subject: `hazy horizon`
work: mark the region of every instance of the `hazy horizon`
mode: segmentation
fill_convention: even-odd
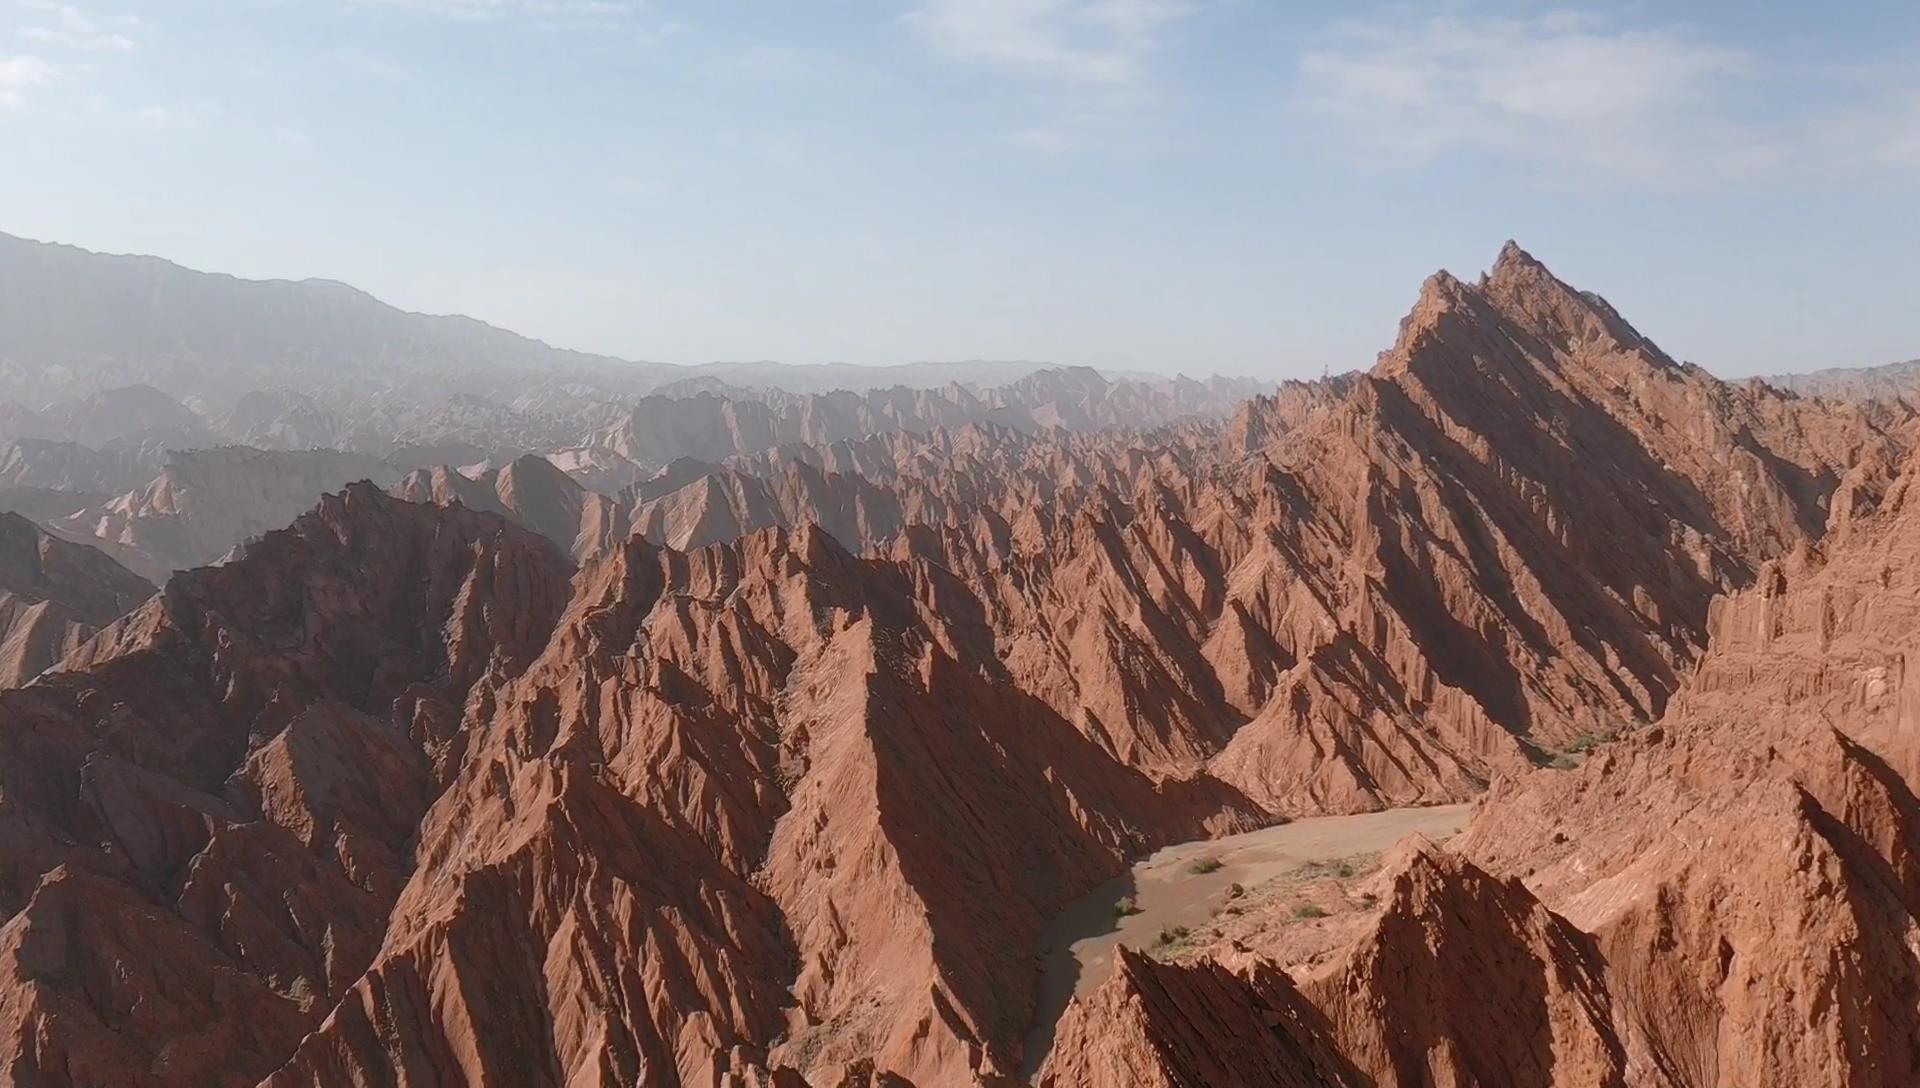
[[[10,233],[247,278],[336,279],[410,312],[463,314],[566,349],[672,364],[742,361],[883,366],[925,361],[1021,360],[1123,371],[1294,377],[1366,367],[1390,342],[1421,278],[1441,267],[1472,279],[1512,236],[1567,280],[1602,293],[1671,354],[1727,377],[1892,363],[1920,355],[1913,201],[1920,186],[1920,8],[1865,3],[1821,12],[1704,4],[1682,18],[1636,5],[1451,4],[1440,14],[1330,4],[1280,11],[1224,0],[950,0],[759,12],[613,0],[334,0],[299,6],[229,0],[179,12],[160,5],[0,1],[0,144],[15,167],[0,178]]]

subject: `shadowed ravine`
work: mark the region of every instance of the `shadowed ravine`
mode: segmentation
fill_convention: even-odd
[[[1464,827],[1471,805],[1459,805],[1411,807],[1357,815],[1310,818],[1224,838],[1190,841],[1161,849],[1067,908],[1044,931],[1038,949],[1041,971],[1035,998],[1036,1018],[1027,1039],[1021,1077],[1031,1081],[1052,1045],[1056,1023],[1072,997],[1089,994],[1110,975],[1116,946],[1147,949],[1163,927],[1199,926],[1213,916],[1232,885],[1255,886],[1311,861],[1382,851],[1415,832],[1439,842]],[[1131,897],[1138,912],[1118,918],[1114,908],[1123,897]],[[1193,863],[1202,858],[1216,859],[1220,865],[1205,872],[1193,872]]]

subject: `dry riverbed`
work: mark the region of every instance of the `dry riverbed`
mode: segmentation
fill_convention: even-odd
[[[1133,866],[1129,873],[1104,885],[1064,911],[1044,933],[1041,941],[1042,977],[1036,997],[1036,1024],[1027,1046],[1029,1074],[1036,1070],[1051,1042],[1053,1027],[1071,997],[1091,992],[1109,977],[1116,947],[1164,952],[1170,936],[1198,930],[1226,908],[1241,889],[1255,888],[1316,863],[1338,866],[1346,859],[1376,854],[1416,832],[1437,841],[1450,837],[1464,825],[1470,806],[1461,805],[1399,809],[1358,815],[1310,818],[1225,838],[1184,843],[1165,848]]]

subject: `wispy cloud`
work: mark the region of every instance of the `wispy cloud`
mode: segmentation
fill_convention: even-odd
[[[1413,164],[1459,149],[1491,152],[1605,178],[1662,186],[1685,186],[1767,167],[1785,154],[1778,132],[1743,121],[1737,105],[1756,74],[1755,59],[1738,49],[1701,39],[1681,27],[1627,28],[1587,15],[1555,14],[1526,18],[1462,15],[1407,18],[1402,14],[1343,24],[1300,59],[1299,74],[1305,104],[1337,120],[1348,137],[1362,141],[1368,154]]]
[[[344,0],[347,7],[368,10],[389,10],[463,21],[489,21],[523,19],[544,27],[556,29],[613,29],[632,25],[646,13],[647,5],[643,0]]]
[[[76,6],[54,0],[12,0],[11,7],[16,16],[11,33],[30,44],[33,52],[9,57],[0,56],[0,110],[18,110],[28,105],[38,91],[56,83],[82,80],[97,69],[101,54],[133,53],[137,46],[132,34],[143,24],[133,15],[93,15]]]
[[[95,17],[72,5],[42,0],[19,0],[19,7],[33,14],[18,31],[22,37],[43,45],[93,52],[132,52],[137,46],[131,34],[140,24],[138,17],[130,15]]]
[[[16,56],[0,59],[0,109],[17,109],[24,103],[26,91],[49,83],[56,76],[56,69],[43,59],[35,56]]]
[[[1136,83],[1166,28],[1193,10],[1183,0],[929,0],[907,17],[941,55],[958,62],[984,64],[1038,78],[1116,88]]]
[[[1009,145],[1040,154],[1063,154],[1106,141],[1134,125],[1159,101],[1160,82],[1153,64],[1175,25],[1197,12],[1199,0],[923,0],[904,20],[938,56],[956,65],[971,66],[1020,77],[1019,112],[999,133]]]

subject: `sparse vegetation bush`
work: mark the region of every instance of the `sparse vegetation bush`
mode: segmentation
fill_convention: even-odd
[[[1370,866],[1373,861],[1373,855],[1357,855],[1352,858],[1310,861],[1303,864],[1294,871],[1297,876],[1304,879],[1322,879],[1326,878],[1351,879],[1360,873],[1364,867]]]
[[[1556,769],[1571,769],[1578,766],[1583,757],[1598,747],[1618,737],[1622,730],[1617,728],[1594,731],[1581,735],[1553,754],[1547,765]]]
[[[1189,872],[1196,875],[1205,875],[1219,870],[1224,867],[1224,863],[1217,857],[1209,856],[1194,861],[1189,868]]]
[[[1185,940],[1191,935],[1190,928],[1183,926],[1164,927],[1158,935],[1155,942],[1157,948],[1167,948]]]
[[[1308,903],[1297,906],[1292,913],[1296,919],[1314,919],[1327,917],[1328,913],[1325,909],[1315,904]]]
[[[1614,729],[1591,732],[1577,738],[1568,745],[1564,751],[1575,754],[1583,754],[1615,738],[1620,730]]]
[[[1134,899],[1130,897],[1123,897],[1116,902],[1113,908],[1114,917],[1125,917],[1140,913],[1140,909]]]

